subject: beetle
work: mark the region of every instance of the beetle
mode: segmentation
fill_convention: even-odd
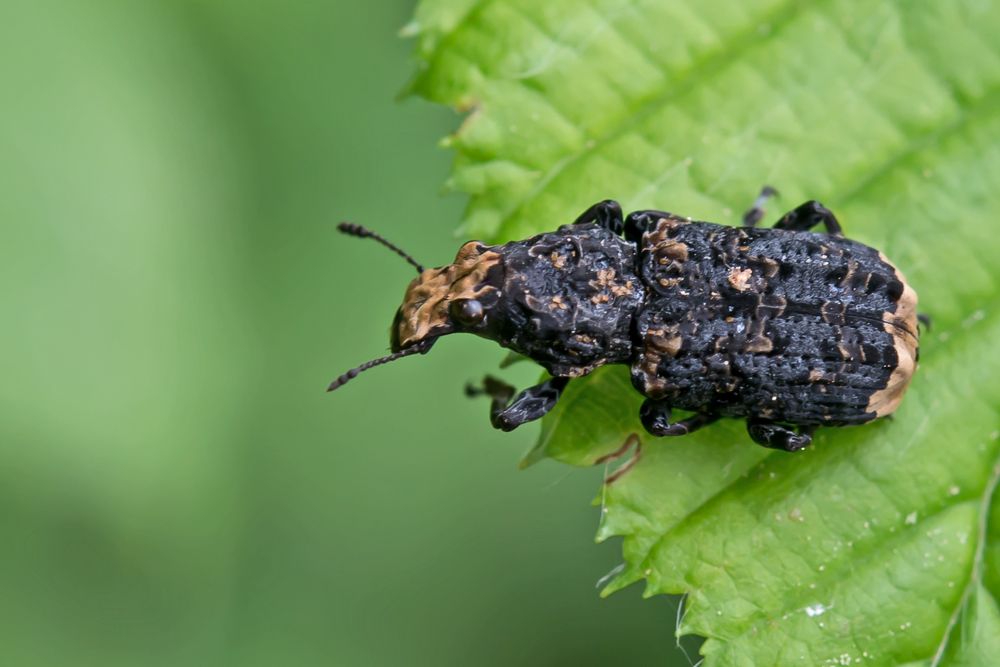
[[[552,377],[515,395],[514,388],[490,376],[466,393],[489,396],[492,426],[507,431],[541,417],[554,407],[569,382],[607,364],[629,364],[633,386],[646,397],[638,415],[646,431],[655,436],[683,436],[724,417],[745,418],[750,439],[767,447],[796,452],[809,444],[815,427],[861,424],[891,414],[898,406],[917,366],[919,335],[916,293],[899,270],[880,251],[845,237],[834,214],[814,199],[783,215],[771,229],[758,227],[765,202],[777,191],[765,186],[738,228],[700,221],[663,211],[642,209],[624,216],[617,201],[600,201],[557,230],[500,245],[467,242],[450,265],[427,269],[382,237],[358,225],[341,223],[341,232],[378,240],[415,266],[420,274],[409,285],[391,327],[391,354],[350,370],[328,385],[331,392],[368,368],[428,350],[441,336],[461,332],[483,336],[539,363]],[[673,408],[694,412],[692,416],[672,421]]]

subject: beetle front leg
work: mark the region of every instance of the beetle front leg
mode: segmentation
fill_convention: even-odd
[[[621,234],[624,226],[623,214],[621,207],[617,201],[608,199],[610,200],[604,200],[593,205],[586,210],[575,220],[573,224],[595,223],[617,235]]]
[[[843,236],[842,229],[836,217],[831,211],[815,200],[810,200],[784,215],[774,226],[775,229],[783,229],[793,231],[807,231],[821,223],[825,226],[827,233],[834,236]]]
[[[473,397],[485,394],[492,399],[490,414],[491,423],[495,428],[505,431],[510,431],[524,423],[541,418],[555,406],[570,378],[566,377],[554,377],[539,384],[524,390],[511,401],[516,390],[510,385],[490,376],[485,376],[481,387],[467,385],[465,391],[467,396]]]
[[[660,401],[652,399],[646,399],[640,408],[640,420],[647,431],[651,434],[658,437],[687,435],[719,419],[719,415],[704,413],[699,413],[689,418],[670,423],[671,407],[666,401]]]
[[[761,418],[749,417],[747,421],[747,429],[750,436],[755,442],[766,447],[785,450],[791,452],[798,451],[809,445],[813,439],[811,435],[813,428],[809,427],[802,427],[798,433],[791,429],[769,420]]]

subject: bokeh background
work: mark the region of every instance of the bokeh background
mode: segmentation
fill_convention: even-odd
[[[538,427],[503,435],[488,427],[487,404],[462,397],[461,385],[495,369],[503,353],[485,340],[444,339],[430,355],[375,370],[335,395],[324,394],[325,383],[349,367],[385,352],[389,323],[412,270],[376,244],[337,235],[334,223],[348,217],[382,231],[429,266],[450,261],[459,243],[452,235],[465,201],[441,194],[451,157],[435,143],[459,124],[460,116],[417,100],[395,101],[413,68],[410,44],[396,36],[413,11],[411,0],[370,3],[209,0],[5,0],[0,6],[0,370],[0,664],[16,665],[604,665],[688,664],[672,640],[677,601],[661,597],[643,602],[635,588],[601,601],[594,584],[620,561],[618,544],[593,545],[601,470],[575,470],[547,462],[521,473],[515,467]],[[534,380],[537,371],[523,366],[503,372],[520,386]]]

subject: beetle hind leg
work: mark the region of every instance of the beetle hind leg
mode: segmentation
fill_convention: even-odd
[[[840,237],[844,235],[838,220],[831,211],[815,200],[810,200],[787,213],[774,225],[774,229],[782,229],[792,231],[808,231],[817,225],[823,224],[828,234]]]
[[[674,422],[670,422],[671,408],[668,402],[646,399],[640,409],[640,420],[647,431],[651,434],[658,437],[687,435],[719,419],[719,415],[704,413],[698,413],[691,417]]]
[[[766,447],[792,452],[800,450],[811,444],[814,427],[800,427],[799,432],[767,419],[751,417],[747,419],[747,429],[750,436],[755,442]]]
[[[515,389],[510,385],[490,376],[485,376],[481,386],[466,385],[465,394],[470,397],[485,395],[491,398],[490,417],[492,425],[499,430],[510,431],[524,423],[541,418],[555,406],[570,378],[564,377],[554,377],[523,391],[515,397]]]

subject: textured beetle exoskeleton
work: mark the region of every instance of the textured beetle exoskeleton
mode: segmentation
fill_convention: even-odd
[[[639,418],[648,432],[660,436],[687,434],[722,417],[746,417],[749,435],[759,444],[793,451],[809,444],[814,427],[860,424],[894,412],[914,372],[918,356],[917,295],[902,275],[881,252],[843,237],[835,216],[817,202],[807,202],[784,216],[770,230],[753,226],[762,214],[758,204],[775,192],[766,187],[741,228],[691,220],[661,211],[637,211],[624,218],[618,203],[608,200],[593,205],[572,224],[525,240],[494,246],[471,242],[464,245],[451,265],[422,271],[408,288],[392,328],[392,355],[365,366],[428,350],[440,336],[456,332],[475,333],[536,361],[554,377],[515,396],[514,389],[492,378],[468,393],[492,396],[491,421],[505,431],[544,415],[558,400],[569,379],[581,376],[604,364],[629,364],[634,387],[646,396]],[[696,412],[693,417],[671,422],[672,407]],[[364,230],[352,233],[376,238],[419,265],[385,240]],[[827,233],[808,231],[821,223]]]

